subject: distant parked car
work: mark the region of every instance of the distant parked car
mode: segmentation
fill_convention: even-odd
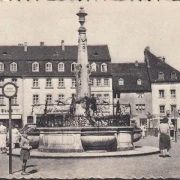
[[[21,134],[26,133],[28,136],[29,141],[30,139],[30,146],[32,146],[32,148],[38,148],[39,144],[39,134],[40,134],[38,129],[37,128],[35,123],[29,123],[27,124],[20,130],[19,131]]]

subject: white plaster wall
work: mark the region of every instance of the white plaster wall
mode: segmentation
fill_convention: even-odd
[[[160,118],[160,116],[164,116],[166,115],[166,111],[169,110],[171,111],[171,105],[176,104],[177,110],[180,110],[180,83],[168,83],[164,84],[152,84],[152,112],[155,116]],[[165,105],[165,112],[164,114],[160,113],[159,106],[161,105]],[[159,90],[164,90],[165,94],[165,97],[163,98],[159,98]],[[176,90],[176,98],[171,98],[171,95],[170,90],[172,90],[172,89]],[[178,123],[177,124],[178,128],[180,128],[180,118],[178,117],[176,117]],[[173,118],[174,117],[169,117],[169,119]]]

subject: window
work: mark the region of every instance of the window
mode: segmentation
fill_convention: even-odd
[[[136,111],[144,111],[145,109],[145,104],[136,104]]]
[[[159,90],[159,98],[164,98],[165,97],[164,92],[164,90]]]
[[[96,79],[93,79],[92,82],[92,86],[94,86],[94,88],[97,84]]]
[[[158,79],[160,80],[164,79],[164,73],[163,72],[159,72],[158,75]]]
[[[107,103],[109,103],[110,97],[109,99],[109,94],[104,94],[104,101]]]
[[[48,72],[52,72],[52,63],[49,62],[45,64],[45,71]]]
[[[33,97],[33,104],[39,104],[39,95],[38,94],[34,94]]]
[[[3,72],[4,70],[4,64],[2,63],[0,63],[0,72]]]
[[[35,62],[32,64],[32,72],[39,72],[39,63]]]
[[[47,88],[52,87],[52,79],[48,78],[47,80],[46,78],[46,86]]]
[[[0,86],[3,86],[4,84],[4,79],[0,79]]]
[[[18,79],[14,78],[12,80],[12,84],[13,82],[16,86],[17,84],[17,80]]]
[[[47,94],[46,97],[47,104],[52,104],[52,95],[51,94]]]
[[[63,72],[64,70],[64,62],[63,64],[62,62],[58,64],[58,70],[59,72]]]
[[[58,96],[58,100],[62,102],[64,102],[65,98],[64,99],[64,94],[59,94]]]
[[[176,90],[170,90],[171,96],[171,98],[176,98]]]
[[[171,105],[171,113],[175,111],[176,109],[176,105]]]
[[[119,85],[124,85],[124,81],[121,77],[119,80]]]
[[[13,105],[17,105],[17,95],[13,97],[11,103]]]
[[[160,113],[165,113],[165,106],[164,105],[160,105],[159,107],[160,109]]]
[[[141,79],[138,79],[137,81],[137,85],[141,85],[142,83]]]
[[[101,79],[97,79],[97,86],[101,86]]]
[[[72,87],[76,87],[76,79],[72,79]]]
[[[138,98],[143,98],[144,97],[144,93],[137,93]]]
[[[39,87],[39,80],[37,79],[33,79],[33,87]]]
[[[109,86],[109,79],[104,79],[104,86]]]
[[[107,66],[104,62],[102,65],[101,63],[101,72],[107,72]]]
[[[97,94],[97,103],[101,103],[102,101],[102,95],[101,94]]]
[[[10,64],[10,71],[12,72],[16,72],[17,70],[17,64],[14,62]]]
[[[62,78],[60,79],[59,79],[58,83],[58,87],[64,87],[64,79]]]
[[[0,105],[4,105],[4,96],[2,95],[0,95]]]
[[[75,69],[76,63],[75,62],[71,64],[71,71],[73,72]]]
[[[94,72],[96,71],[96,63],[93,62],[91,65],[91,71]]]
[[[177,79],[176,72],[172,72],[171,75],[171,79]]]

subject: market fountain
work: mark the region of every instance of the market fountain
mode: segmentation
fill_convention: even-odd
[[[37,126],[40,131],[39,146],[38,150],[42,152],[74,152],[95,151],[99,150],[108,151],[119,151],[130,150],[134,149],[133,143],[141,138],[141,130],[136,130],[128,123],[123,126],[119,124],[120,115],[110,116],[97,116],[96,98],[90,95],[90,89],[89,78],[91,71],[91,67],[88,61],[87,41],[86,34],[86,28],[84,27],[86,12],[85,14],[84,8],[81,7],[79,12],[77,14],[79,18],[80,27],[78,31],[79,32],[78,45],[78,58],[77,62],[75,66],[76,88],[76,95],[73,94],[71,100],[69,113],[65,114],[61,114],[55,118],[51,119],[46,113],[37,121]]]

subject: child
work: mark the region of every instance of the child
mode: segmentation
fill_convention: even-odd
[[[2,124],[4,123],[0,122],[0,143],[1,153],[6,153],[6,127]]]
[[[33,147],[29,146],[29,144],[30,142],[28,138],[27,139],[27,134],[22,134],[21,139],[21,143],[20,141],[21,148],[20,157],[23,163],[22,166],[22,171],[21,175],[26,175],[30,174],[25,172],[27,160],[30,158],[30,149]]]

